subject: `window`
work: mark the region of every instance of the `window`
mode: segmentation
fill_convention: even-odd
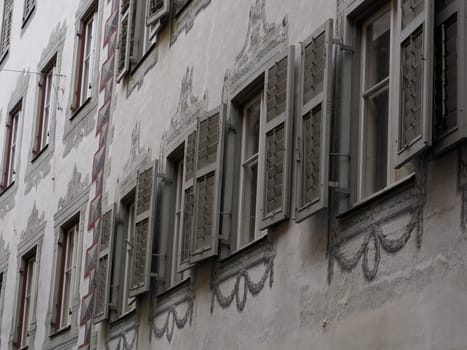
[[[23,257],[21,262],[20,275],[20,289],[19,306],[18,329],[17,348],[26,348],[29,344],[29,334],[31,323],[33,310],[33,306],[35,302],[35,294],[37,289],[36,282],[37,284],[36,277],[37,272],[36,269],[36,254],[34,249],[34,251]]]
[[[390,152],[389,142],[392,138],[389,134],[390,130],[389,111],[390,70],[391,50],[391,30],[393,19],[391,9],[387,8],[363,25],[362,46],[362,89],[361,93],[362,107],[362,115],[361,128],[363,135],[361,147],[361,198],[364,198],[384,188],[390,183],[395,181],[390,179],[393,167],[389,166],[390,159],[389,150]]]
[[[118,42],[119,54],[117,61],[117,73],[119,81],[132,69],[136,66],[153,45],[156,40],[156,35],[161,27],[161,21],[168,14],[169,8],[169,0],[146,0],[142,1],[128,0],[121,1],[121,11]]]
[[[79,221],[75,220],[72,224],[68,225],[61,230],[58,243],[57,258],[57,270],[56,299],[55,303],[56,307],[55,312],[55,319],[53,323],[55,331],[63,329],[71,325],[72,305],[73,297],[76,287],[75,282],[76,276],[77,254],[79,231]]]
[[[36,123],[35,142],[33,149],[33,155],[37,155],[42,152],[49,143],[50,123],[54,100],[53,95],[55,91],[54,83],[55,57],[52,60],[41,73],[41,76],[39,84],[39,109]]]
[[[10,112],[6,127],[7,130],[6,135],[6,141],[4,154],[3,167],[3,172],[2,189],[4,190],[15,182],[16,172],[17,144],[18,134],[18,126],[21,110],[21,102]]]
[[[23,27],[27,21],[35,8],[35,0],[25,0],[24,3],[23,22]]]
[[[2,21],[2,25],[0,35],[0,63],[4,59],[8,52],[10,43],[11,29],[13,9],[13,0],[4,0],[3,17]]]
[[[91,97],[93,78],[93,72],[96,47],[96,38],[97,4],[94,4],[88,14],[81,19],[80,28],[78,36],[79,42],[76,74],[75,97],[72,109],[76,110],[86,102]]]
[[[261,93],[246,104],[242,110],[242,137],[241,148],[240,181],[239,220],[237,238],[238,236],[237,247],[241,247],[257,238],[259,233],[258,227],[257,214],[259,207],[257,192],[258,186],[259,143],[261,113],[263,109],[263,93]]]
[[[293,118],[292,114],[294,49],[292,46],[286,50],[278,53],[270,60],[258,66],[262,67],[242,85],[232,92],[228,120],[229,127],[226,132],[225,149],[226,160],[223,164],[223,181],[220,234],[221,255],[225,256],[244,247],[268,233],[268,229],[289,217],[291,188],[292,132]]]

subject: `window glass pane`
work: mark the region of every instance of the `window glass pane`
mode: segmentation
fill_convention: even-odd
[[[388,115],[389,89],[385,90],[375,95],[368,98],[366,104],[366,118],[364,126],[364,133],[365,137],[364,141],[363,158],[364,163],[363,170],[363,196],[369,195],[382,189],[387,186],[388,152]]]
[[[260,107],[261,100],[258,100],[253,104],[246,108],[246,128],[245,133],[246,131],[245,139],[246,137],[245,152],[245,159],[249,158],[258,152],[259,144],[259,128],[261,105]]]
[[[368,88],[383,80],[389,76],[390,52],[390,28],[391,22],[390,12],[387,12],[377,19],[368,26],[366,35],[367,55],[366,59],[367,63],[367,68],[366,72],[367,76],[367,88]]]
[[[243,235],[241,243],[243,245],[254,240],[255,238],[256,209],[257,185],[257,174],[258,172],[257,161],[246,168],[244,172],[245,180],[245,185],[244,200],[241,204],[243,207],[243,217],[242,219],[243,225],[242,229]]]

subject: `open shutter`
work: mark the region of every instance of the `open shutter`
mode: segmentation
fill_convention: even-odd
[[[433,86],[433,64],[434,0],[398,0],[399,16],[400,68],[399,117],[397,121],[397,127],[395,161],[396,167],[402,166],[415,155],[431,145]]]
[[[465,111],[467,80],[467,71],[464,66],[467,58],[466,48],[466,2],[462,0],[446,0],[436,2],[435,16],[434,63],[434,128],[435,150],[438,154],[462,141],[467,135],[467,126],[465,120]]]
[[[326,23],[319,28],[311,37],[304,42],[301,54],[301,66],[299,80],[300,87],[299,100],[299,109],[297,117],[296,140],[297,149],[296,156],[297,181],[296,202],[296,220],[300,222],[328,205],[328,185],[331,113],[332,99],[332,48],[333,22],[330,18]]]
[[[96,272],[96,291],[94,323],[100,322],[108,318],[111,282],[111,272],[114,234],[115,216],[115,205],[114,208],[108,211],[102,215],[98,250],[98,260]]]
[[[150,288],[152,248],[155,217],[155,195],[158,178],[157,172],[158,168],[158,160],[153,165],[139,172],[137,180],[135,208],[135,224],[133,248],[133,262],[129,292],[130,297],[136,296],[148,291]]]
[[[129,70],[130,66],[130,56],[131,52],[130,43],[132,35],[133,22],[133,10],[135,6],[134,0],[123,0],[121,6],[121,13],[119,29],[118,46],[117,73],[117,82],[120,82],[122,78],[126,75]]]
[[[185,140],[185,155],[183,175],[182,215],[181,224],[181,230],[179,242],[179,259],[178,272],[181,272],[191,267],[190,260],[190,240],[193,232],[194,222],[194,188],[195,166],[196,144],[196,138],[197,132],[195,128],[188,132],[188,135]]]
[[[9,49],[11,31],[12,17],[12,10],[13,0],[8,0],[4,2],[3,17],[1,30],[0,37],[0,62],[7,53]]]
[[[169,13],[169,0],[147,0],[147,6],[148,6],[147,10],[146,25],[149,26],[153,25],[163,17]]]
[[[260,229],[264,229],[289,217],[290,195],[291,161],[293,117],[293,92],[294,60],[294,47],[290,46],[285,52],[278,55],[270,66],[266,69],[265,98],[265,111],[262,115],[260,154],[264,156],[263,163],[259,168],[259,186],[261,186],[260,208]]]
[[[192,239],[191,242],[191,262],[193,263],[217,254],[220,211],[220,194],[222,174],[222,165],[224,130],[223,121],[225,113],[224,105],[211,112],[205,118],[198,120],[198,140],[196,150],[196,179],[194,207],[195,211],[194,215],[195,219]]]

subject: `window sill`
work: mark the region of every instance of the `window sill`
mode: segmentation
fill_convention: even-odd
[[[110,326],[111,325],[114,325],[124,321],[125,320],[130,318],[136,314],[136,305],[133,309],[121,314],[117,315],[116,317],[109,321]]]
[[[48,144],[46,144],[41,150],[35,153],[33,151],[33,156],[31,160],[31,163],[33,163],[47,150],[48,146]]]
[[[142,66],[144,62],[149,56],[156,46],[157,44],[157,42],[156,42],[152,44],[151,45],[141,57],[137,62],[130,70],[129,74],[130,76],[135,74],[138,69]]]
[[[163,291],[157,294],[156,295],[157,298],[162,298],[169,294],[170,294],[176,290],[181,289],[186,286],[185,285],[185,284],[189,284],[191,280],[191,276],[189,276],[169,287]]]
[[[69,119],[70,121],[74,119],[90,102],[92,98],[93,97],[87,97],[80,106],[76,108],[71,108],[71,115]]]
[[[257,238],[245,245],[235,250],[225,257],[219,258],[219,262],[224,263],[238,258],[245,253],[251,250],[254,250],[265,242],[268,236],[267,231],[266,232],[266,233],[261,236],[262,237]]]
[[[12,181],[10,184],[0,191],[0,196],[1,196],[7,192],[8,192],[9,189],[12,188],[15,183],[15,181]]]
[[[356,203],[348,209],[340,213],[335,217],[338,219],[342,219],[356,212],[365,208],[382,199],[395,193],[403,190],[414,183],[416,174],[413,173],[387,187]]]
[[[29,21],[29,20],[34,12],[35,8],[35,4],[25,17],[23,17],[21,28],[22,30],[26,26]]]
[[[66,326],[65,326],[57,330],[55,330],[49,335],[51,338],[58,337],[60,335],[65,333],[71,329],[71,324]]]

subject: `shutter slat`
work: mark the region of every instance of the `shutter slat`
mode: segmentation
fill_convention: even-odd
[[[430,0],[399,0],[399,7],[401,14],[399,21],[400,37],[400,76],[399,113],[397,133],[395,143],[396,150],[395,155],[396,168],[402,166],[414,156],[431,145],[433,89],[433,56],[434,2]]]
[[[98,261],[96,271],[96,293],[95,306],[94,323],[100,322],[106,319],[108,319],[111,288],[111,275],[113,252],[114,231],[115,219],[115,205],[113,208],[102,215],[100,226],[100,231],[98,251]]]
[[[224,135],[224,126],[225,106],[222,106],[210,112],[204,117],[198,121],[198,135],[196,145],[196,163],[194,209],[194,225],[190,248],[190,262],[194,263],[213,256],[217,254],[220,219],[220,192],[222,176],[223,149]]]
[[[5,2],[5,6],[3,11],[3,15],[1,31],[0,36],[0,60],[5,56],[9,49],[10,41],[11,30],[12,16],[12,5],[13,1],[9,0]]]
[[[297,180],[295,204],[295,217],[298,222],[307,218],[328,206],[328,190],[330,135],[332,88],[333,75],[332,68],[332,48],[333,22],[330,18],[314,32],[303,44],[299,82],[300,89],[299,96],[299,110],[297,114],[297,125],[296,142],[298,149],[296,156],[296,168]]]
[[[153,239],[155,220],[156,206],[156,191],[160,177],[157,172],[158,168],[158,161],[156,160],[150,167],[143,169],[138,172],[136,189],[135,210],[136,214],[135,223],[134,260],[131,269],[131,275],[129,292],[130,298],[149,291],[150,287],[151,266],[153,246]]]
[[[266,111],[262,115],[263,134],[260,138],[260,154],[265,156],[258,169],[260,207],[259,228],[263,230],[287,218],[289,214],[291,163],[293,116],[293,102],[294,48],[292,45],[284,52],[277,55],[274,60],[266,69],[265,83]]]
[[[130,68],[130,55],[132,54],[134,45],[134,40],[131,39],[135,34],[133,22],[134,22],[134,16],[136,9],[135,0],[126,0],[121,3],[121,13],[118,38],[118,46],[117,69],[117,83],[121,81],[128,72]]]

